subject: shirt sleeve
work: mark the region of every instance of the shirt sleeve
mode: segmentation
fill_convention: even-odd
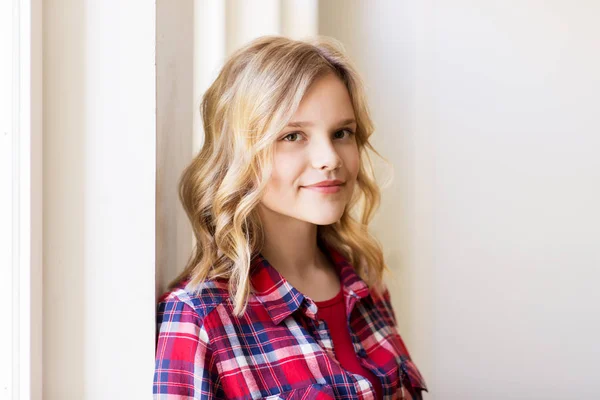
[[[157,339],[154,380],[153,388],[154,400],[172,400],[211,399],[224,398],[215,361],[206,330],[196,311],[192,307],[175,296],[172,295],[159,303],[157,309]]]
[[[384,285],[384,289],[381,300],[385,310],[384,317],[387,323],[394,327],[397,327],[397,322],[395,313],[393,308],[389,291],[387,285]]]

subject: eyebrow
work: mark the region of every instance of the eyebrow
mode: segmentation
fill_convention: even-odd
[[[313,122],[305,121],[296,121],[288,123],[287,127],[297,127],[299,128],[305,126],[313,126],[314,124]],[[356,120],[353,118],[349,118],[339,121],[336,125],[336,126],[340,126],[347,125],[352,123],[356,123]]]

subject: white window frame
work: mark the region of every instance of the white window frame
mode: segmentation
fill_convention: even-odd
[[[0,289],[0,301],[8,315],[0,332],[0,351],[5,361],[0,364],[0,398],[13,400],[28,399],[41,399],[42,393],[42,59],[42,0],[13,0],[3,2],[0,6],[0,19],[2,26],[0,33],[0,81],[2,86],[0,90],[0,203]]]

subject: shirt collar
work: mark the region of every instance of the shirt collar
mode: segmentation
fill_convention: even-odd
[[[274,268],[262,254],[258,253],[252,260],[251,273],[251,281],[256,299],[262,303],[273,322],[277,325],[288,316],[300,308],[308,317],[315,319],[317,308],[313,301],[295,288]],[[328,253],[338,273],[345,297],[352,296],[358,300],[365,297],[369,294],[369,287],[358,275],[351,263],[337,250],[321,239],[322,249]]]

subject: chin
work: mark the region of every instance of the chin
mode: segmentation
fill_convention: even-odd
[[[330,225],[335,223],[338,222],[343,214],[343,209],[342,212],[334,214],[325,215],[317,216],[319,217],[314,216],[308,220],[312,223],[316,225]]]

